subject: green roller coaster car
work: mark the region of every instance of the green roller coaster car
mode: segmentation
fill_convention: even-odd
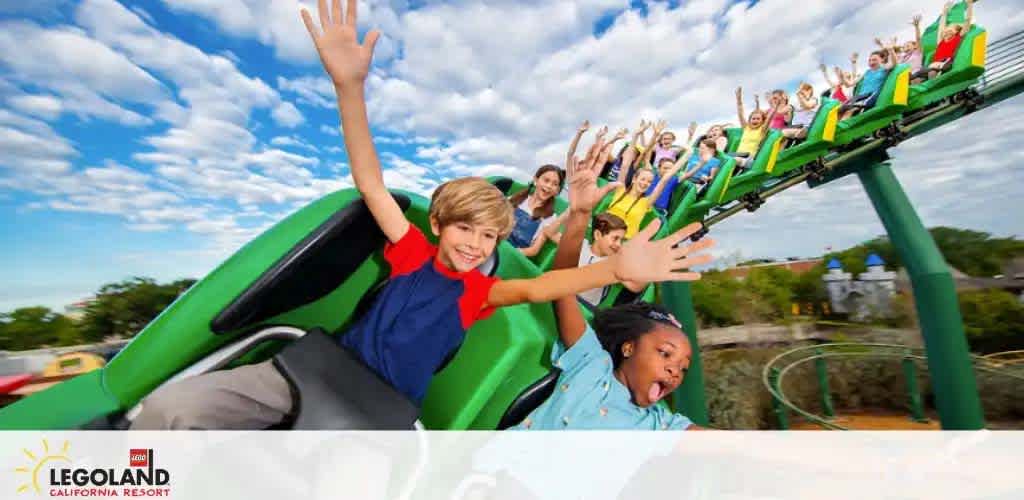
[[[974,24],[963,38],[954,56],[952,68],[936,77],[910,87],[909,104],[910,109],[918,109],[960,92],[977,82],[978,78],[984,73],[987,53],[987,31],[983,28]],[[939,20],[936,20],[922,35],[923,67],[931,63],[938,41]],[[966,13],[966,5],[961,2],[950,9],[946,20],[951,23],[961,23],[965,21]]]
[[[705,196],[704,201],[710,202],[717,205],[731,201],[759,188],[765,180],[772,176],[780,156],[781,143],[783,138],[780,132],[776,130],[769,130],[763,140],[748,169],[738,174],[734,170],[731,179],[727,178],[722,191],[714,197]],[[732,151],[738,145],[743,130],[736,128],[730,128],[725,131],[729,140],[727,150]],[[709,189],[709,194],[713,193]]]
[[[874,106],[852,117],[839,122],[834,146],[842,146],[863,138],[869,137],[875,132],[889,125],[901,117],[902,113],[907,109],[909,90],[910,68],[905,64],[899,64],[891,69],[882,88]],[[855,90],[854,95],[858,95],[859,91]]]
[[[834,142],[838,123],[839,102],[833,99],[823,98],[814,119],[809,126],[805,140],[801,143],[787,147],[780,152],[773,169],[767,172],[774,177],[780,177],[796,169],[825,155]],[[727,195],[725,199],[734,199],[738,198]]]
[[[207,356],[279,324],[306,330],[319,327],[336,337],[358,316],[362,301],[389,275],[380,251],[385,239],[354,188],[332,193],[301,209],[254,239],[187,291],[141,331],[108,365],[33,395],[0,410],[0,429],[49,429],[116,428],[125,413],[160,384]],[[524,304],[499,309],[493,316],[472,326],[456,355],[433,379],[418,418],[429,429],[494,429],[523,390],[551,373],[548,358],[557,332],[552,310],[549,304]],[[518,251],[503,242],[496,251],[496,275],[503,278],[535,277],[539,271]],[[429,200],[415,194],[395,193],[408,218],[430,235],[427,219]],[[278,341],[260,343],[236,362],[253,362],[272,357],[284,344]]]
[[[728,188],[732,178],[736,164],[734,159],[721,152],[716,156],[721,165],[718,171],[707,190],[698,198],[697,190],[687,183],[678,187],[672,198],[667,225],[669,231],[675,231],[692,222],[701,220],[712,207],[718,204],[718,200]],[[762,147],[755,157],[755,163],[767,164],[770,153],[762,154],[766,149]]]

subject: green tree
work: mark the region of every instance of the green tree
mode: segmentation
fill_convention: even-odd
[[[959,294],[959,302],[969,343],[973,351],[986,353],[1018,349],[1024,349],[1024,307],[1012,293],[996,289],[964,291]]]
[[[720,271],[710,271],[703,274],[701,280],[693,283],[693,296],[695,312],[703,326],[728,326],[741,323],[737,308],[738,304],[738,295],[742,286],[741,282]]]
[[[0,349],[7,350],[26,350],[45,346],[72,345],[79,343],[83,340],[78,330],[70,319],[45,307],[33,307],[19,308],[12,312],[0,314]]]
[[[745,281],[746,288],[753,294],[752,299],[756,302],[759,319],[771,321],[778,320],[789,316],[794,296],[793,289],[796,282],[796,275],[787,269],[780,267],[763,267],[752,269]]]
[[[122,282],[108,284],[101,287],[95,298],[86,308],[81,327],[83,336],[90,341],[99,341],[108,336],[132,337],[159,314],[185,290],[195,282],[194,280],[180,280],[167,284],[158,284],[152,278],[136,277]]]

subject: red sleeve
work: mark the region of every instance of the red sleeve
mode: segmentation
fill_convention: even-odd
[[[460,316],[463,327],[467,330],[475,321],[485,319],[491,315],[497,308],[489,306],[484,308],[491,288],[500,279],[493,277],[488,277],[475,270],[465,274],[462,280],[465,288],[462,296],[459,301]]]
[[[391,267],[390,278],[401,275],[410,273],[418,269],[426,262],[433,258],[436,252],[436,248],[428,242],[422,232],[414,225],[410,223],[407,232],[395,243],[387,242],[384,247],[383,256]]]

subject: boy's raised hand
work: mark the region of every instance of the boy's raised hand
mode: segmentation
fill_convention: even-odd
[[[647,282],[680,281],[695,281],[700,279],[700,273],[681,271],[690,268],[710,262],[714,258],[709,254],[697,254],[715,245],[713,240],[706,238],[691,244],[684,244],[684,240],[702,228],[698,222],[690,224],[668,237],[655,241],[651,241],[660,226],[660,220],[656,219],[625,244],[617,255],[610,257],[615,259],[614,273],[617,280],[621,281]]]
[[[601,161],[605,144],[603,140],[599,140],[592,145],[585,158],[581,160],[575,157],[570,158],[567,166],[568,192],[570,211],[589,213],[607,193],[622,185],[618,182],[609,183],[602,187],[597,187],[597,180],[602,167]]]
[[[356,26],[357,14],[357,0],[348,0],[344,20],[342,19],[341,0],[332,0],[331,12],[328,13],[326,0],[318,0],[319,19],[322,33],[314,25],[310,13],[305,9],[301,9],[301,16],[312,38],[325,69],[330,76],[337,90],[352,86],[362,86],[368,74],[374,48],[380,34],[376,29],[366,33],[363,45],[359,45]]]

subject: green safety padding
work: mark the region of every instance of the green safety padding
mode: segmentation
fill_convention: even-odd
[[[775,177],[782,176],[797,168],[817,159],[827,153],[835,138],[835,129],[830,139],[823,136],[829,120],[829,113],[840,106],[839,101],[829,98],[824,98],[808,130],[808,135],[802,143],[786,147],[781,152],[772,173]],[[832,127],[837,127],[839,122],[835,122]]]
[[[718,199],[727,188],[731,180],[735,167],[735,160],[721,152],[716,156],[722,164],[710,187],[698,201],[696,191],[687,184],[688,189],[677,189],[670,203],[670,210],[667,224],[669,232],[675,232],[691,222],[701,220],[713,204],[710,200]]]
[[[714,190],[714,183],[704,199],[717,205],[735,199],[752,190],[759,188],[763,181],[770,176],[774,175],[774,166],[771,158],[773,150],[782,139],[781,131],[770,129],[763,140],[759,149],[748,169],[726,181],[723,186],[724,190]],[[771,168],[771,173],[767,170]]]
[[[909,90],[909,66],[905,64],[899,64],[894,67],[888,75],[874,107],[866,110],[848,119],[840,121],[837,128],[835,146],[844,145],[871,134],[898,119],[907,106]]]
[[[106,390],[103,384],[104,369],[98,369],[65,381],[50,388],[22,399],[0,410],[0,430],[46,430],[73,429],[78,428],[91,421],[117,411],[121,408],[120,402]]]

